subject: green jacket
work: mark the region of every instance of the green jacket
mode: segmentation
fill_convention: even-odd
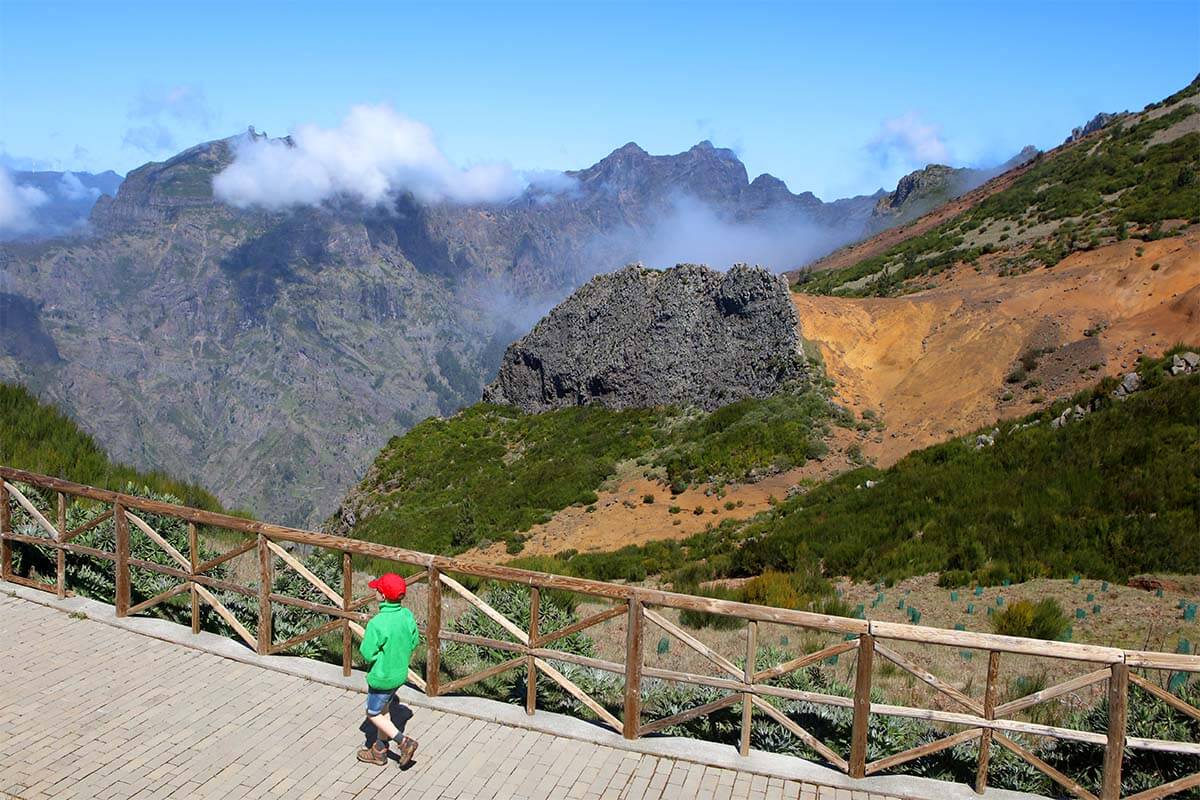
[[[372,665],[366,679],[370,688],[378,690],[392,690],[406,683],[411,656],[421,638],[413,614],[399,602],[383,601],[378,614],[368,621],[359,650],[365,662]]]

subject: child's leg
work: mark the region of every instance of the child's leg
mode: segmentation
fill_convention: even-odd
[[[369,721],[380,731],[380,741],[395,740],[399,741],[399,730],[391,721],[390,716],[385,708],[384,712],[377,715],[369,717]]]
[[[369,690],[366,708],[366,717],[378,731],[379,735],[373,744],[359,751],[358,756],[359,760],[379,765],[383,765],[387,763],[390,740],[399,736],[398,730],[391,722],[388,709],[393,695],[393,691],[383,691]]]

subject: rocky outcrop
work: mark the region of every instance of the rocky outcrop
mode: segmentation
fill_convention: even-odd
[[[1117,119],[1121,115],[1101,112],[1094,117],[1082,126],[1073,128],[1071,134],[1065,139],[1064,144],[1069,144],[1085,137],[1107,126]]]
[[[882,224],[893,224],[919,216],[934,208],[979,186],[994,177],[1024,164],[1037,157],[1040,151],[1031,144],[1003,164],[988,169],[956,168],[939,164],[930,164],[901,178],[894,191],[879,198],[872,212],[872,219],[877,228]]]
[[[597,404],[615,408],[648,407],[665,405],[696,406],[710,410],[742,398],[767,396],[807,376],[797,329],[797,316],[783,280],[764,269],[739,265],[724,273],[695,265],[680,265],[662,272],[634,265],[593,279],[543,318],[528,335],[507,348],[497,378],[484,392],[484,401],[515,405],[530,413],[571,406]]]

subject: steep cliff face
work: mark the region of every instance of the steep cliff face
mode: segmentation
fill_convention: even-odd
[[[534,319],[596,273],[637,259],[644,234],[685,197],[717,220],[829,231],[829,247],[866,229],[875,197],[823,203],[808,193],[795,194],[769,174],[750,180],[734,153],[703,142],[683,153],[657,157],[630,143],[585,170],[568,173],[569,190],[551,194],[534,188],[506,204],[425,206],[404,195],[373,209],[340,198],[319,207],[269,212],[231,208],[213,198],[212,178],[233,161],[240,140],[263,135],[252,131],[195,146],[162,163],[147,164],[128,175],[114,198],[100,197],[92,211],[90,238],[0,244],[0,328],[0,379],[24,384],[71,414],[114,458],[209,485],[226,505],[295,524],[314,524],[330,512],[344,488],[356,481],[385,440],[431,414],[447,414],[478,399],[507,345]],[[733,380],[728,391],[741,392],[759,372]],[[644,386],[629,396],[659,396]],[[595,391],[617,398],[628,388]],[[696,402],[721,402],[718,394]]]
[[[477,399],[511,333],[505,328],[493,345],[497,324],[461,303],[452,286],[417,267],[401,242],[376,235],[368,215],[313,209],[273,215],[240,211],[212,202],[211,176],[227,156],[228,142],[216,142],[133,172],[115,200],[103,201],[94,213],[95,238],[0,247],[0,264],[5,290],[0,297],[0,379],[21,383],[66,411],[117,459],[210,485],[226,505],[295,524],[317,524],[390,435],[430,415],[445,414]]]
[[[506,350],[497,379],[483,393],[486,401],[515,405],[527,412],[539,412],[567,406],[597,404],[618,409],[669,405],[696,406],[709,410],[745,397],[764,397],[807,375],[797,332],[797,318],[785,282],[763,269],[738,265],[723,274],[698,265],[680,265],[662,272],[632,265],[613,273],[596,277],[553,310],[527,335]]]

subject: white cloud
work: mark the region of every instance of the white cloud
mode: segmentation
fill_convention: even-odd
[[[34,209],[48,202],[49,198],[45,193],[36,187],[16,184],[12,177],[6,169],[0,168],[0,231],[11,233],[20,233],[33,229],[37,224],[32,215]]]
[[[883,121],[879,132],[868,145],[868,149],[876,155],[882,165],[886,166],[898,163],[908,166],[922,167],[934,163],[947,163],[950,158],[949,150],[938,126],[924,122],[916,112],[910,112]]]
[[[71,200],[82,200],[88,198],[94,199],[99,197],[101,191],[97,188],[84,186],[77,176],[71,172],[64,172],[57,186],[57,193],[61,196]]]
[[[299,205],[316,205],[336,196],[349,196],[371,206],[381,204],[406,191],[424,202],[450,201],[459,203],[494,202],[514,198],[531,184],[531,178],[502,163],[457,167],[438,147],[430,127],[400,115],[388,106],[354,106],[338,128],[324,128],[311,124],[301,125],[290,135],[291,142],[261,138],[245,138],[238,147],[234,162],[213,179],[216,198],[237,207],[260,207],[273,210]],[[553,192],[566,176],[553,180],[539,174],[535,179],[540,188]]]

